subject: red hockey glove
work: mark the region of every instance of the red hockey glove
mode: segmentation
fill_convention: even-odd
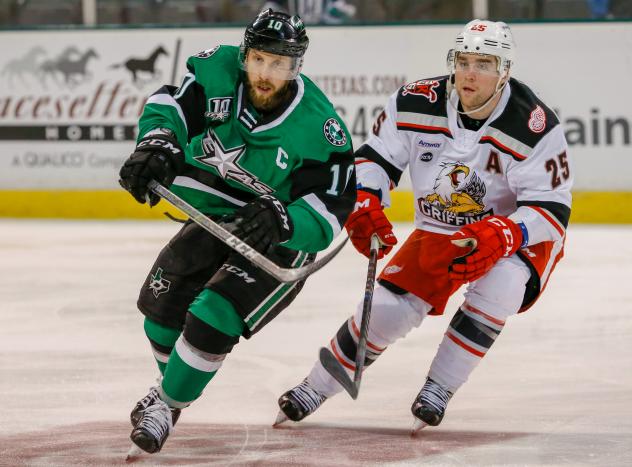
[[[385,215],[379,198],[375,195],[358,189],[357,194],[357,200],[354,211],[349,217],[345,226],[349,234],[352,243],[357,250],[368,258],[370,255],[370,239],[373,234],[377,235],[381,244],[380,250],[378,252],[378,259],[382,258],[391,251],[397,240],[392,230],[392,226]]]
[[[507,257],[512,255],[520,248],[523,237],[521,228],[509,218],[501,216],[491,216],[462,228],[450,237],[451,242],[460,248],[449,269],[449,274],[452,279],[469,282],[476,280],[488,272],[501,257]]]

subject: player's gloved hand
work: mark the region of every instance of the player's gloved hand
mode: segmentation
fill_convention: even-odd
[[[237,210],[224,224],[232,233],[245,241],[259,252],[266,254],[273,247],[291,238],[294,228],[293,224],[286,207],[280,200],[270,195],[263,195]]]
[[[119,183],[126,190],[141,204],[145,203],[148,192],[148,184],[151,179],[155,180],[161,184],[167,186],[171,185],[176,175],[181,172],[184,166],[184,153],[171,131],[166,129],[154,130],[150,135],[140,140],[135,150],[122,166],[119,173]],[[153,206],[159,202],[160,198],[155,193],[149,193],[149,205]]]
[[[371,235],[376,234],[380,240],[381,246],[378,252],[378,259],[382,258],[391,251],[397,240],[392,230],[392,225],[389,221],[384,213],[380,200],[376,195],[363,190],[357,190],[357,199],[354,210],[349,217],[345,226],[349,234],[352,243],[357,250],[368,258],[370,254]]]
[[[452,279],[469,282],[477,280],[491,269],[501,257],[507,257],[512,255],[520,248],[523,238],[522,229],[514,222],[505,216],[492,216],[464,227],[450,237],[451,242],[458,247],[454,260],[449,268],[449,274]]]

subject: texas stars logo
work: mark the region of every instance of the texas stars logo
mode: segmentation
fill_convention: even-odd
[[[149,289],[151,289],[156,299],[161,294],[169,291],[170,287],[171,281],[167,280],[162,277],[163,272],[162,268],[158,268],[155,274],[151,275],[150,278]]]
[[[194,159],[200,163],[214,168],[223,179],[236,181],[246,186],[259,194],[272,194],[274,190],[260,181],[252,174],[238,164],[239,159],[245,154],[246,150],[245,144],[234,148],[226,149],[213,130],[209,129],[207,135],[202,141],[202,148],[205,154],[198,156],[194,156]]]
[[[345,133],[340,124],[335,118],[329,118],[325,123],[323,127],[323,131],[326,138],[332,145],[337,146],[342,146],[346,144],[347,140]]]

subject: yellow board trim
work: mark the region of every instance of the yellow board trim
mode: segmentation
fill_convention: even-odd
[[[134,201],[129,194],[121,190],[115,191],[28,191],[16,190],[14,191],[0,191],[0,217],[25,218],[112,219],[158,219],[165,218],[164,213],[168,212],[177,217],[184,217],[180,212],[163,201],[151,209]],[[574,192],[571,223],[595,223],[632,224],[632,210],[626,208],[632,204],[632,192]],[[385,209],[389,219],[395,222],[409,222],[413,220],[414,212],[414,202],[413,193],[408,191],[395,191],[391,193],[392,207]]]
[[[107,219],[156,219],[165,218],[164,212],[166,211],[177,217],[185,217],[180,212],[163,201],[156,206],[150,209],[147,204],[140,205],[126,191],[0,191],[0,217],[27,218]]]

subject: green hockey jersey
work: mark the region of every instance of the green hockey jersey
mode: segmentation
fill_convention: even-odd
[[[176,177],[170,189],[203,213],[216,216],[231,213],[260,195],[271,194],[285,203],[294,224],[294,234],[283,246],[312,253],[326,248],[340,231],[354,205],[356,189],[351,140],[344,123],[320,89],[304,75],[299,75],[290,85],[294,97],[270,115],[260,115],[248,101],[244,83],[245,75],[239,64],[239,47],[219,46],[190,57],[187,61],[187,72],[180,87],[164,86],[148,99],[139,122],[139,139],[155,128],[169,128],[174,132],[186,155],[186,169]]]

